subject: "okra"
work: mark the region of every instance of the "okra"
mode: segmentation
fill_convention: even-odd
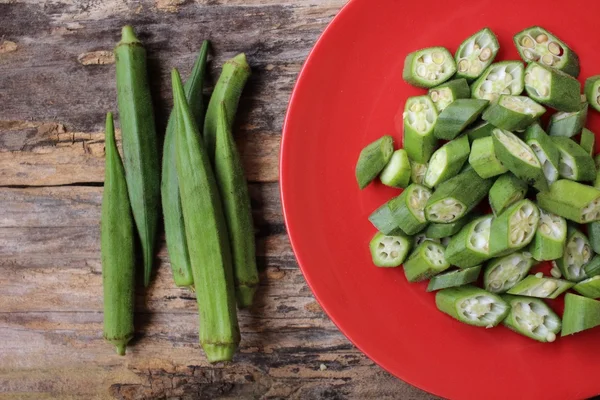
[[[546,111],[544,107],[529,98],[525,96],[521,96],[501,95],[497,100],[490,104],[483,114],[482,119],[489,122],[498,128],[510,131],[516,131],[525,129],[539,118]]]
[[[430,223],[427,228],[425,232],[426,236],[433,239],[440,239],[452,236],[459,232],[466,224],[472,220],[469,216],[457,220],[451,223]]]
[[[389,161],[382,171],[379,176],[381,182],[387,186],[399,188],[403,188],[407,187],[410,181],[412,172],[410,162],[407,154],[404,149],[397,149],[392,155]]]
[[[434,127],[438,118],[438,114],[432,101],[428,96],[419,96],[409,98],[406,103],[403,118],[403,147],[407,152],[411,161],[415,161],[419,163],[426,163],[432,155],[437,144],[437,140],[434,134]]]
[[[141,245],[144,268],[144,285],[148,286],[151,278],[159,211],[160,213],[160,167],[154,117],[146,65],[146,52],[130,25],[122,28],[122,37],[115,49],[118,105],[121,127],[125,169],[130,202]]]
[[[538,261],[546,261],[560,259],[564,253],[564,248],[567,238],[567,224],[564,218],[540,209],[540,217],[537,229],[531,246],[530,251],[534,259]]]
[[[356,179],[360,189],[363,189],[378,176],[389,162],[394,152],[393,143],[393,137],[386,135],[365,146],[361,151],[356,165],[355,172]]]
[[[493,212],[496,216],[501,214],[503,212],[510,206],[518,201],[524,199],[527,193],[528,186],[525,182],[516,177],[511,173],[507,173],[498,177],[490,189],[489,194],[489,203]]]
[[[449,263],[463,269],[473,267],[490,258],[489,247],[490,232],[493,216],[488,215],[476,219],[464,226],[457,235],[450,240],[445,252],[445,256]]]
[[[596,177],[593,184],[594,187],[600,189],[600,154],[598,154],[594,159],[597,172],[596,175]]]
[[[418,87],[429,88],[434,87],[444,82],[454,75],[456,71],[456,64],[453,57],[445,47],[430,47],[410,53],[405,59],[403,71],[403,79],[407,82]]]
[[[420,232],[422,233],[417,234],[412,237],[412,242],[413,248],[417,247],[421,244],[426,241],[431,241],[439,244],[441,242],[439,238],[434,238],[428,237],[426,233]]]
[[[586,79],[584,87],[584,91],[586,98],[588,102],[596,111],[600,111],[600,75],[596,75],[590,77]]]
[[[581,106],[581,86],[578,80],[572,76],[558,70],[541,64],[537,62],[532,62],[526,67],[524,81],[527,94],[534,100],[542,104],[554,108],[559,111],[570,112],[575,112],[579,110]]]
[[[175,115],[173,111],[169,118],[166,130],[163,155],[162,168],[161,194],[165,233],[170,262],[175,285],[185,287],[193,287],[193,279],[189,257],[188,246],[185,236],[185,229],[181,204],[178,178],[177,180],[176,158]],[[205,72],[209,46],[208,41],[204,41],[191,73],[184,87],[185,93],[192,112],[199,127],[203,125],[204,107],[203,92]]]
[[[532,149],[516,135],[508,131],[500,129],[495,129],[492,133],[494,144],[494,149],[498,158],[503,164],[510,171],[516,176],[542,192],[548,190],[548,185],[542,165]]]
[[[564,112],[560,111],[553,114],[550,118],[548,128],[548,134],[552,136],[556,136],[573,137],[580,133],[585,125],[587,119],[588,107],[588,102],[582,102],[578,110],[574,112]]]
[[[565,295],[564,309],[561,335],[565,336],[593,328],[600,325],[600,301],[599,301],[569,293]]]
[[[600,275],[600,257],[599,255],[595,255],[584,267],[584,269],[586,276],[590,277],[594,277],[595,276]]]
[[[135,269],[134,222],[133,221],[123,165],[116,146],[112,113],[108,113],[106,119],[105,146],[106,160],[105,177],[102,203],[101,236],[101,248],[104,314],[104,338],[115,346],[118,355],[125,355],[126,345],[134,335]]]
[[[572,289],[584,296],[590,298],[596,299],[600,298],[600,275],[597,275],[590,278],[588,278],[576,284]]]
[[[469,163],[481,178],[489,178],[503,174],[509,170],[497,159],[494,149],[493,138],[490,136],[475,140],[472,144],[472,150],[469,156]]]
[[[523,296],[503,295],[502,298],[509,304],[510,310],[502,325],[520,334],[541,342],[554,342],[561,329],[561,321],[557,314],[543,301],[538,299]]]
[[[454,140],[450,141],[434,152],[429,161],[428,168],[424,178],[424,184],[429,187],[434,187],[454,176],[456,176],[469,156],[470,147],[467,135]]]
[[[373,212],[369,217],[372,224],[381,232],[387,235],[399,228],[407,235],[413,235],[419,232],[426,227],[427,223],[424,213],[424,208],[431,194],[430,190],[418,184],[411,184],[398,196],[392,199]]]
[[[489,103],[487,100],[477,99],[457,99],[440,112],[434,128],[434,135],[440,139],[451,140],[457,137],[464,129],[478,118]]]
[[[588,129],[587,128],[583,128],[581,132],[580,145],[590,156],[593,156],[595,148],[595,134]],[[598,168],[596,165],[596,169],[598,170]]]
[[[533,239],[540,217],[539,211],[536,205],[528,199],[524,199],[512,205],[492,221],[490,239],[490,254],[495,257],[508,254],[523,248],[529,244]]]
[[[588,239],[583,233],[573,227],[569,227],[568,230],[563,256],[555,261],[564,278],[575,283],[587,278],[584,268],[587,263],[592,259],[593,253]]]
[[[436,293],[436,304],[439,310],[464,323],[475,326],[490,328],[498,325],[507,315],[509,311],[509,305],[498,296],[475,286],[467,285],[459,287],[443,289]]]
[[[379,231],[373,237],[369,245],[373,263],[379,267],[399,267],[405,260],[411,247],[411,243],[410,239],[402,235],[385,235]]]
[[[431,222],[444,223],[451,223],[463,217],[469,212],[487,195],[492,184],[492,179],[483,179],[471,168],[467,168],[462,172],[439,185],[434,193],[428,200],[425,209],[426,219]]]
[[[470,141],[472,142],[480,138],[491,136],[491,132],[497,127],[486,121],[480,120],[479,122],[475,122],[470,128],[465,131],[465,135],[468,136]]]
[[[227,226],[217,185],[210,162],[208,152],[200,135],[186,100],[179,73],[174,69],[172,73],[173,96],[176,115],[177,167],[187,242],[195,244],[189,250],[200,319],[199,340],[210,362],[231,360],[240,340],[233,279],[231,252],[229,244]]]
[[[538,26],[532,26],[516,34],[513,39],[518,51],[525,62],[539,61],[546,66],[555,68],[575,77],[579,75],[580,70],[579,59],[576,53],[555,35],[543,28]]]
[[[600,221],[595,221],[597,222],[592,222],[587,225],[587,230],[590,244],[595,253],[600,254]]]
[[[547,181],[550,185],[557,180],[559,176],[559,172],[560,152],[556,146],[537,122],[526,129],[525,134],[525,140],[528,146],[532,149],[542,166],[543,171]]]
[[[471,93],[473,98],[480,99],[485,99],[491,102],[497,100],[500,95],[520,95],[524,89],[524,65],[519,61],[505,61],[496,63],[490,65],[478,79],[471,85]]]
[[[462,78],[471,79],[475,79],[480,76],[485,69],[492,63],[496,56],[500,47],[496,35],[488,28],[483,28],[462,42],[455,54],[455,59],[457,67],[457,71],[456,76]]]
[[[507,292],[509,294],[540,298],[554,299],[569,289],[574,285],[573,283],[565,280],[547,277],[539,277],[535,275],[529,275],[519,282]]]
[[[426,291],[429,292],[448,288],[461,286],[475,282],[478,278],[481,270],[481,265],[466,269],[460,269],[440,274],[433,277],[430,280]]]
[[[526,252],[515,252],[515,253],[491,260],[487,264],[484,271],[484,288],[491,293],[504,293],[513,287],[527,275],[534,263],[531,254]]]
[[[424,184],[424,178],[428,168],[428,164],[426,163],[418,163],[414,161],[411,160],[410,164],[411,166],[411,182],[414,183],[420,184]]]
[[[461,78],[448,81],[436,87],[429,89],[428,93],[438,112],[442,111],[450,104],[457,99],[470,98],[471,92],[468,84],[466,80]]]
[[[549,191],[537,193],[537,201],[540,207],[548,211],[572,221],[582,224],[600,220],[600,190],[593,187],[569,180],[563,179],[555,182],[551,185]]]
[[[578,181],[593,181],[596,176],[596,170],[593,158],[580,146],[571,139],[564,137],[552,137],[551,139],[560,152],[559,171],[560,176],[567,179]]]
[[[439,273],[447,269],[450,265],[446,260],[444,256],[444,247],[440,244],[430,241],[425,241],[416,248],[408,259],[404,264],[404,272],[406,277],[409,282],[417,282],[426,280]]]

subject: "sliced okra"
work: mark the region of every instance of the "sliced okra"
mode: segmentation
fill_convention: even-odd
[[[456,64],[453,57],[445,47],[432,47],[416,51],[408,54],[404,62],[403,75],[403,79],[407,82],[417,87],[430,88],[434,87],[444,82],[454,75],[456,71]]]
[[[540,123],[535,123],[526,129],[525,134],[525,139],[526,143],[533,151],[541,164],[545,176],[549,184],[551,184],[557,180],[559,176],[559,170],[560,154],[559,150],[539,124]]]
[[[513,173],[506,173],[496,179],[489,192],[489,203],[495,216],[499,215],[511,205],[525,198],[528,187],[526,183],[512,174]]]
[[[426,290],[428,292],[466,285],[475,282],[478,278],[481,270],[481,266],[475,266],[475,267],[464,269],[460,269],[440,274],[433,277],[431,279]]]
[[[439,310],[464,323],[475,326],[490,328],[496,326],[505,318],[509,311],[509,305],[497,295],[488,292],[480,288],[470,285],[466,285],[460,287],[443,289],[436,293],[436,304]]]
[[[461,78],[448,81],[436,87],[429,89],[428,93],[438,112],[442,111],[455,100],[465,98],[470,98],[471,92],[467,80]]]
[[[424,178],[424,185],[430,187],[434,187],[454,176],[458,174],[469,155],[470,148],[467,136],[462,136],[461,138],[447,142],[447,143],[434,152],[429,161],[428,168]]]
[[[379,176],[382,183],[388,186],[399,188],[404,188],[408,186],[411,178],[411,166],[407,152],[403,149],[397,149],[392,155],[389,161]]]
[[[548,185],[542,165],[533,150],[524,142],[514,134],[508,131],[500,129],[495,129],[492,133],[494,144],[494,149],[499,160],[516,176],[542,192],[548,190]]]
[[[480,76],[485,69],[492,63],[495,58],[500,47],[496,35],[488,28],[485,28],[475,33],[461,43],[455,54],[455,59],[457,67],[457,72],[455,76],[472,80]]]
[[[585,125],[587,119],[588,107],[588,102],[582,102],[578,111],[572,112],[564,112],[560,111],[553,114],[550,118],[548,128],[548,134],[552,136],[558,136],[573,137],[580,133]]]
[[[563,256],[565,244],[567,239],[567,224],[564,218],[540,209],[540,217],[535,235],[530,248],[530,251],[534,259],[538,261],[546,261],[559,259]]]
[[[491,102],[495,101],[500,95],[518,95],[522,93],[524,89],[524,65],[519,61],[506,61],[495,63],[490,65],[479,78],[475,81],[471,87],[471,93],[473,98],[489,100]]]
[[[596,176],[596,169],[594,161],[590,154],[585,151],[584,149],[571,139],[564,137],[551,137],[552,141],[558,149],[560,154],[559,167],[559,175],[564,178],[576,181],[593,181]]]
[[[490,123],[486,121],[481,120],[476,122],[469,127],[465,132],[471,142],[477,139],[490,136],[492,132],[496,127]]]
[[[596,299],[600,298],[600,275],[597,275],[590,278],[588,278],[576,284],[572,289],[584,296],[590,298]]]
[[[507,292],[509,294],[540,298],[554,299],[566,291],[574,285],[572,282],[560,279],[533,275],[529,275],[519,282]]]
[[[578,282],[587,278],[584,268],[586,264],[590,262],[594,254],[591,248],[588,238],[581,232],[573,227],[569,227],[565,246],[563,256],[555,261],[557,266],[564,277],[566,279],[573,282]]]
[[[586,79],[584,87],[584,91],[586,98],[589,103],[596,111],[600,111],[600,75],[596,75],[590,77]]]
[[[452,264],[464,269],[473,267],[480,264],[490,258],[489,248],[490,230],[492,223],[493,215],[488,215],[476,219],[464,226],[457,235],[450,240],[445,252],[446,259]]]
[[[531,255],[527,252],[516,252],[512,254],[491,260],[487,264],[484,271],[484,288],[490,292],[498,294],[504,293],[513,287],[527,275],[534,263]]]
[[[446,107],[439,115],[434,128],[434,135],[440,139],[451,140],[458,136],[465,128],[478,118],[489,103],[487,100],[477,99],[457,99]]]
[[[495,257],[505,255],[516,251],[528,245],[532,240],[538,225],[540,216],[539,211],[536,205],[528,199],[524,199],[512,205],[492,221],[490,239],[490,254]]]
[[[600,257],[599,255],[595,255],[590,262],[589,262],[585,265],[584,270],[586,274],[586,276],[590,277],[594,277],[598,275],[600,275]]]
[[[598,154],[594,159],[596,167],[597,173],[596,172],[596,177],[593,184],[594,187],[600,189],[600,154]]]
[[[417,282],[426,280],[450,267],[444,256],[444,247],[440,244],[430,241],[425,241],[415,249],[409,258],[404,262],[404,272],[406,277],[409,282]]]
[[[541,208],[572,221],[582,224],[600,220],[600,190],[590,186],[566,179],[562,179],[555,182],[550,186],[549,191],[537,193],[537,200],[538,204]]]
[[[422,232],[412,237],[412,244],[414,248],[418,247],[421,244],[426,241],[431,241],[439,244],[441,239],[437,238],[432,238],[427,235],[427,234]]]
[[[460,231],[466,224],[472,220],[468,215],[451,223],[430,223],[427,228],[425,233],[428,238],[436,239],[440,239],[449,237],[454,235]]]
[[[373,237],[369,245],[373,263],[377,266],[382,267],[398,267],[404,262],[411,247],[411,243],[410,239],[402,235],[386,235],[378,231]]]
[[[438,116],[437,112],[434,105],[429,96],[418,96],[407,99],[403,116],[403,146],[411,160],[420,163],[426,163],[431,156],[437,144],[437,140],[433,133]]]
[[[589,237],[590,244],[595,253],[600,254],[600,221],[595,221],[597,222],[592,222],[587,225],[588,239]]]
[[[511,131],[523,130],[536,121],[539,117],[545,113],[545,108],[528,97],[524,96],[501,95],[497,100],[490,104],[483,114],[482,119],[489,122],[500,129]]]
[[[561,331],[561,321],[557,314],[543,301],[538,299],[523,296],[503,295],[502,298],[510,305],[510,311],[507,316],[503,321],[503,325],[520,334],[541,342],[552,342],[556,340],[556,335]]]
[[[581,86],[578,80],[570,75],[550,67],[548,67],[537,62],[532,62],[526,67],[524,80],[527,93],[531,98],[540,103],[554,108],[559,111],[570,112],[577,112],[581,106]]]
[[[489,136],[484,138],[476,139],[472,144],[472,149],[469,158],[469,163],[481,178],[489,178],[503,174],[509,170],[500,162],[500,161],[496,156],[494,149],[493,137]]]
[[[590,156],[593,156],[595,148],[595,134],[591,131],[588,129],[584,127],[581,132],[580,143],[580,147],[584,149]],[[598,170],[598,166],[596,166],[597,171]]]
[[[467,168],[454,177],[440,184],[428,201],[425,210],[425,214],[428,221],[440,223],[451,223],[461,218],[473,209],[487,194],[492,184],[492,179],[483,179],[471,168]]]
[[[566,293],[565,297],[561,336],[565,336],[593,328],[600,325],[600,301],[569,293]]]
[[[384,168],[390,159],[394,151],[393,146],[393,137],[386,135],[371,143],[362,149],[356,165],[355,173],[360,189],[364,188],[374,179],[375,179]]]

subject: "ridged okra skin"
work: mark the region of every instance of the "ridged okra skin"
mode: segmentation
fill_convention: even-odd
[[[404,62],[403,75],[403,79],[407,82],[415,86],[425,88],[432,88],[444,82],[454,75],[456,71],[456,65],[454,59],[445,47],[432,47],[416,51],[408,54]]]
[[[525,198],[528,188],[526,183],[509,172],[497,178],[490,189],[489,194],[489,204],[495,216],[499,215],[507,209],[511,205]]]
[[[404,270],[406,278],[410,282],[419,282],[430,278],[445,270],[451,266],[444,257],[444,247],[440,244],[427,240],[418,246],[404,263]]]
[[[487,121],[479,120],[471,125],[464,133],[464,134],[468,136],[471,143],[477,139],[491,136],[492,130],[497,128]]]
[[[565,302],[562,325],[561,335],[565,336],[593,328],[600,325],[600,301],[595,300],[569,293],[565,294]]]
[[[572,287],[574,283],[565,280],[547,277],[539,277],[535,275],[529,275],[519,282],[507,292],[508,294],[532,297],[554,299]]]
[[[443,111],[449,104],[458,99],[465,99],[470,98],[471,94],[470,88],[466,79],[462,78],[457,79],[453,79],[433,88],[429,89],[428,93],[438,112]]]
[[[490,292],[498,294],[507,292],[526,276],[534,264],[534,261],[528,252],[517,252],[498,258],[493,259],[487,262],[484,272],[484,288]]]
[[[397,149],[392,155],[390,159],[380,174],[379,177],[382,183],[387,186],[399,188],[404,188],[408,186],[410,182],[412,172],[410,163],[407,152],[403,149]]]
[[[460,231],[463,227],[473,219],[467,216],[450,223],[430,223],[427,227],[425,233],[428,238],[436,239],[440,239],[450,237],[454,235]]]
[[[465,78],[471,80],[478,78],[483,72],[494,60],[500,47],[496,35],[488,28],[484,28],[465,39],[458,48],[455,54],[455,59],[457,67],[456,77]]]
[[[545,176],[549,184],[551,184],[559,178],[559,174],[560,152],[554,143],[542,128],[539,123],[534,123],[525,130],[525,142],[533,151],[541,164]]]
[[[600,220],[600,190],[584,184],[566,179],[562,179],[555,182],[551,185],[548,191],[537,193],[537,202],[540,207],[547,211],[565,218],[574,222],[583,224]]]
[[[545,108],[529,98],[524,96],[501,95],[497,100],[490,104],[483,114],[482,119],[501,129],[509,131],[517,131],[524,130],[538,119],[542,115],[546,112]]]
[[[489,101],[481,99],[457,99],[446,107],[438,116],[434,129],[434,135],[439,139],[450,140],[454,139],[469,125],[477,119],[488,105]]]
[[[540,217],[537,229],[533,240],[529,249],[534,259],[538,261],[547,261],[559,259],[563,256],[565,244],[567,239],[567,223],[564,218],[540,209]]]
[[[544,301],[530,297],[509,295],[503,295],[502,299],[506,301],[510,307],[510,311],[507,316],[503,321],[503,325],[515,332],[541,342],[554,342],[562,327],[561,321],[558,316]]]
[[[589,153],[571,139],[564,137],[552,137],[551,139],[559,151],[560,155],[559,166],[559,175],[564,178],[577,181],[585,181],[592,182],[596,177],[596,169],[594,161]]]
[[[424,214],[424,208],[431,194],[429,189],[421,185],[415,184],[411,184],[398,196],[392,199],[374,211],[369,217],[372,224],[381,232],[387,235],[391,234],[400,229],[407,235],[413,235],[424,229],[427,225],[427,221]]]
[[[494,148],[493,139],[491,136],[478,139],[473,142],[471,152],[469,156],[469,163],[482,179],[490,178],[506,173],[508,170],[497,157]]]
[[[537,102],[563,112],[575,112],[579,110],[581,106],[581,86],[578,80],[570,75],[555,69],[536,62],[532,62],[527,67],[525,71],[525,88],[528,95]]]
[[[439,310],[464,323],[475,326],[490,328],[498,325],[507,315],[509,311],[509,307],[507,303],[498,296],[475,286],[467,285],[459,287],[451,288],[441,290],[436,293],[436,304]]]
[[[506,210],[492,221],[490,239],[490,254],[495,257],[506,255],[523,248],[529,244],[533,239],[540,217],[539,210],[535,204],[528,199],[524,199],[512,205]]]
[[[573,288],[573,290],[584,296],[589,298],[596,299],[600,298],[600,275],[596,275],[586,279],[576,284]]]
[[[475,266],[475,267],[464,269],[460,269],[440,274],[435,276],[430,279],[427,289],[428,292],[454,287],[457,287],[469,284],[475,282],[478,278],[481,270],[481,266]]]
[[[369,144],[361,150],[355,169],[355,176],[360,189],[362,190],[378,176],[388,163],[394,151],[393,144],[393,139],[390,135],[385,135]]]
[[[551,136],[573,137],[580,133],[584,127],[587,119],[588,109],[588,102],[582,102],[580,108],[580,109],[574,112],[555,112],[550,118],[548,126],[548,134]]]
[[[596,137],[594,133],[586,128],[581,129],[581,136],[579,145],[591,156],[593,156],[595,151],[595,147]],[[596,170],[598,170],[598,166],[596,162]]]
[[[435,187],[453,177],[457,175],[463,166],[469,156],[470,148],[468,137],[463,135],[459,138],[448,142],[434,152],[430,159],[427,171],[424,178],[424,184],[429,187]]]
[[[445,254],[446,259],[452,264],[464,269],[473,267],[480,264],[490,258],[489,246],[490,232],[493,216],[488,215],[476,219],[463,227],[459,233],[452,237],[446,249]]]

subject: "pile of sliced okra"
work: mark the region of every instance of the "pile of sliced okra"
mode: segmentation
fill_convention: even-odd
[[[519,333],[542,342],[553,342],[559,333],[564,336],[600,325],[600,277],[600,236],[600,155],[594,160],[595,135],[585,127],[589,106],[600,112],[600,75],[587,78],[582,96],[579,80],[579,57],[562,40],[542,27],[534,26],[516,34],[513,40],[523,60],[494,62],[499,49],[497,37],[486,27],[465,40],[453,56],[445,47],[432,47],[410,53],[405,60],[403,78],[412,85],[429,89],[428,94],[407,99],[403,116],[403,148],[395,151],[392,136],[384,136],[362,149],[356,168],[356,178],[361,189],[378,177],[383,184],[405,190],[375,210],[368,219],[379,231],[369,243],[374,264],[381,267],[403,267],[408,282],[430,281],[426,291],[436,291],[436,303],[439,310],[466,324],[490,328],[501,323]],[[566,293],[563,320],[541,299],[554,299],[571,289],[579,294]],[[551,277],[542,273],[530,274],[532,267],[543,261],[552,261]],[[544,131],[539,118],[548,111],[546,107],[555,109]]]

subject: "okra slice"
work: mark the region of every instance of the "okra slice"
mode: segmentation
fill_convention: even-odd
[[[418,163],[414,161],[411,160],[410,165],[411,163],[411,182],[414,183],[421,184],[421,186],[424,182],[425,175],[427,171],[428,167],[428,163]]]
[[[596,111],[600,111],[600,75],[596,75],[590,77],[586,79],[584,86],[584,91],[586,98],[589,103]]]
[[[382,267],[399,267],[405,260],[411,247],[411,243],[410,239],[402,235],[386,235],[378,231],[373,237],[369,245],[373,263],[377,266]]]
[[[600,275],[597,275],[590,278],[588,278],[580,282],[573,286],[573,290],[586,297],[595,299],[600,298]]]
[[[430,190],[423,186],[416,184],[411,184],[398,196],[392,199],[374,211],[369,217],[372,224],[381,232],[387,235],[392,233],[399,228],[407,235],[413,235],[421,231],[427,224],[424,214],[424,208],[431,194]]]
[[[515,176],[511,173],[507,173],[498,177],[490,189],[489,194],[489,203],[493,212],[496,216],[501,214],[503,212],[511,205],[525,198],[528,187],[526,183]]]
[[[485,69],[492,63],[495,58],[500,47],[496,35],[488,28],[484,28],[471,36],[461,43],[455,54],[455,59],[457,67],[456,77],[465,78],[471,80],[475,79],[480,76]]]
[[[600,257],[599,255],[595,255],[589,263],[588,263],[584,266],[584,270],[587,276],[589,277],[593,277],[599,275],[600,275]]]
[[[448,262],[461,268],[470,268],[480,264],[490,258],[489,248],[490,232],[493,216],[487,215],[476,219],[464,226],[456,236],[452,237],[445,251],[445,255]]]
[[[510,311],[507,316],[503,321],[503,325],[512,330],[520,334],[541,342],[552,342],[556,340],[556,335],[559,334],[562,325],[559,317],[544,301],[530,297],[509,295],[503,295],[502,298],[507,302],[510,307]]]
[[[460,269],[440,274],[433,277],[431,279],[426,290],[428,292],[454,287],[462,286],[468,284],[475,282],[478,278],[481,270],[481,265],[466,269]]]
[[[456,64],[453,57],[445,47],[430,47],[410,53],[405,59],[403,71],[403,79],[407,82],[415,86],[425,88],[432,88],[444,82],[454,75],[456,71]]]
[[[473,169],[469,167],[454,177],[440,184],[427,202],[425,210],[426,219],[431,222],[442,223],[451,223],[463,217],[475,207],[488,193],[492,183],[492,179],[482,179]]]
[[[409,282],[417,282],[426,280],[450,267],[444,256],[444,247],[440,244],[430,241],[425,241],[416,248],[409,258],[404,264],[404,272],[406,277]]]
[[[556,36],[544,28],[537,26],[532,26],[516,34],[513,39],[518,51],[523,59],[528,63],[534,61],[538,61],[547,66],[555,68],[575,77],[579,75],[580,70],[579,59],[576,53],[571,50],[567,45]]]
[[[477,99],[457,99],[446,107],[439,115],[434,128],[434,135],[440,139],[451,140],[458,136],[465,128],[478,118],[489,103],[487,100]]]
[[[473,98],[480,99],[485,99],[491,102],[495,101],[501,95],[518,95],[522,93],[524,89],[524,65],[519,61],[506,61],[495,63],[490,65],[478,79],[471,85],[471,94]]]
[[[513,287],[527,275],[534,263],[531,254],[527,252],[518,252],[498,258],[490,260],[487,264],[484,271],[484,287],[488,292],[499,294],[504,293]]]
[[[404,188],[408,186],[411,178],[411,166],[407,152],[403,149],[397,149],[392,155],[389,161],[379,176],[382,183],[388,186],[399,188]]]
[[[403,116],[403,147],[408,154],[411,160],[420,163],[426,163],[431,156],[437,144],[437,140],[433,133],[438,116],[437,112],[434,105],[429,96],[418,96],[407,99]]]
[[[581,132],[580,147],[584,149],[590,156],[593,156],[595,148],[595,134],[588,129],[584,127]],[[598,166],[596,164],[596,170],[598,170]]]
[[[489,178],[503,174],[509,170],[500,162],[500,161],[496,156],[494,149],[493,137],[489,136],[484,138],[476,139],[472,144],[472,149],[469,158],[469,163],[481,178]]]
[[[587,278],[584,268],[586,264],[590,262],[593,256],[593,252],[588,239],[582,232],[570,226],[568,229],[566,242],[563,255],[562,257],[556,260],[556,264],[564,277],[568,280],[574,282],[578,282]]]
[[[436,87],[429,89],[428,93],[438,112],[442,111],[455,100],[465,98],[470,98],[471,92],[470,88],[466,80],[461,78],[448,81]]]
[[[565,336],[593,328],[600,325],[600,301],[595,300],[585,297],[569,293],[565,295],[564,309],[561,335]]]
[[[521,249],[526,246],[532,241],[539,222],[540,215],[537,206],[527,198],[512,205],[505,211],[493,220],[491,225],[490,244],[490,254],[493,256],[500,256],[508,254]]]
[[[540,217],[535,235],[530,248],[530,251],[534,259],[538,261],[546,261],[559,259],[563,256],[565,244],[567,239],[567,224],[564,218],[540,209]]]
[[[452,236],[459,232],[466,224],[472,220],[468,215],[451,223],[430,223],[427,228],[425,232],[426,236],[433,239],[440,239]]]
[[[362,149],[357,162],[355,171],[356,179],[360,188],[361,189],[365,188],[369,183],[377,177],[389,161],[394,151],[393,146],[393,137],[386,135],[374,141]]]
[[[526,129],[525,134],[525,140],[527,144],[533,151],[541,164],[545,176],[549,184],[555,182],[559,176],[559,170],[560,154],[559,150],[539,124],[540,123],[535,123]]]
[[[595,253],[599,253],[600,255],[600,222],[592,222],[588,224],[587,223],[587,227],[588,237],[590,242],[590,246],[591,246]]]
[[[413,248],[417,247],[421,244],[426,241],[431,241],[439,244],[441,242],[439,238],[432,238],[430,237],[425,233],[422,232],[418,234],[414,236],[413,235],[412,242]]]
[[[489,122],[498,128],[510,131],[521,130],[525,129],[546,112],[545,108],[528,97],[524,96],[501,95],[497,100],[490,104],[483,114],[482,119]]]
[[[582,102],[578,110],[574,112],[564,112],[560,111],[553,114],[550,118],[548,128],[548,134],[552,136],[556,136],[573,137],[580,133],[585,125],[587,119],[588,107],[588,102]]]
[[[539,206],[547,211],[551,212],[572,221],[582,224],[600,220],[600,190],[590,186],[566,179],[562,179],[555,182],[550,186],[549,191],[537,193],[537,201]]]
[[[541,277],[534,275],[529,275],[507,291],[508,294],[519,295],[531,297],[554,299],[566,291],[574,285],[573,283],[565,280],[547,277]]]
[[[497,295],[488,292],[480,288],[470,285],[466,285],[460,287],[443,289],[436,293],[436,304],[439,310],[464,323],[475,326],[490,328],[499,324],[507,315],[509,311],[509,305]]]
[[[481,120],[476,122],[468,129],[465,132],[471,142],[475,141],[477,139],[485,137],[491,136],[491,132],[497,127],[486,121]]]
[[[598,154],[594,159],[597,171],[593,186],[596,188],[600,189],[600,154]]]
[[[550,67],[548,67],[536,62],[532,62],[526,67],[524,80],[526,92],[531,98],[540,103],[565,112],[574,112],[578,111],[581,105],[581,86],[578,80],[570,75]]]
[[[560,154],[559,167],[559,175],[564,178],[577,181],[593,181],[596,176],[596,169],[594,161],[590,154],[588,153],[580,146],[571,139],[564,137],[551,137],[552,141],[558,149]]]
[[[424,178],[424,185],[430,187],[434,187],[454,176],[456,176],[469,156],[470,147],[467,135],[460,138],[450,141],[434,152],[429,161],[428,168]]]
[[[496,155],[503,165],[516,176],[542,192],[548,190],[548,185],[542,165],[532,149],[516,135],[508,131],[500,129],[495,129],[492,133]]]

